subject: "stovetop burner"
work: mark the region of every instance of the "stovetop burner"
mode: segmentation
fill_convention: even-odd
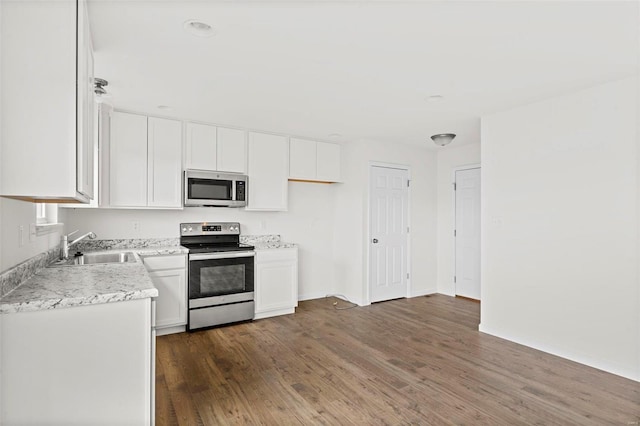
[[[255,247],[251,245],[240,243],[240,224],[235,222],[201,222],[199,223],[184,223],[180,224],[180,244],[189,249],[190,253],[210,253],[221,252],[244,251],[252,251]]]

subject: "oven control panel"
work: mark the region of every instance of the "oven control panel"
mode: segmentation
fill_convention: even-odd
[[[180,235],[183,236],[216,235],[240,235],[240,224],[236,222],[201,222],[197,223],[180,223]]]

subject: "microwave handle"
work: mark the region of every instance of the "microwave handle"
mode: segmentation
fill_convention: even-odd
[[[214,253],[192,254],[189,255],[189,260],[209,260],[220,259],[235,258],[250,257],[254,257],[255,253],[256,252],[250,251],[246,252],[230,252]]]

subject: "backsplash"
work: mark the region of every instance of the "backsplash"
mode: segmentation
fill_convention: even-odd
[[[0,297],[4,296],[16,288],[21,283],[27,280],[37,273],[37,272],[60,257],[60,249],[59,246],[39,254],[9,269],[0,275]]]
[[[116,239],[92,240],[86,239],[71,247],[70,251],[70,255],[78,251],[92,251],[118,249],[135,249],[153,247],[162,247],[179,246],[179,238],[149,238],[147,239]]]

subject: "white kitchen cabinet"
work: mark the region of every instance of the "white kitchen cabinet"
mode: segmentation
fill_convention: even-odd
[[[317,158],[316,179],[320,181],[331,182],[340,182],[341,178],[341,150],[340,145],[321,142],[317,142]]]
[[[215,126],[195,123],[186,123],[186,152],[185,169],[216,170],[217,164],[217,134]]]
[[[248,147],[248,199],[247,210],[281,211],[286,211],[288,206],[288,190],[287,186],[288,172],[289,149],[288,138],[284,136],[254,132],[250,132]]]
[[[142,256],[144,264],[154,285],[158,290],[159,294],[156,300],[156,327],[158,335],[161,335],[184,331],[187,320],[187,301],[186,254],[166,255]]]
[[[108,164],[108,197],[105,196],[103,206],[133,208],[181,208],[181,187],[182,123],[178,121],[121,112],[113,112],[110,119],[110,131],[108,143],[103,144],[103,155],[108,152],[108,159],[103,160],[103,164]]]
[[[289,179],[294,180],[301,180],[325,182],[340,182],[340,145],[295,138],[291,138],[290,145]]]
[[[208,170],[241,173],[246,173],[246,131],[196,123],[187,123],[186,155],[185,168],[190,169]]]
[[[148,207],[167,208],[179,208],[182,204],[181,178],[182,168],[181,162],[182,148],[182,125],[180,121],[152,117],[148,117],[148,158],[147,162],[148,178],[147,203]]]
[[[255,263],[256,271],[255,300],[255,320],[279,315],[295,313],[295,309],[298,304],[298,253],[297,248],[285,248],[281,249],[256,250],[256,259]]]
[[[93,60],[88,18],[85,0],[62,0],[53,2],[34,2],[30,1],[2,2],[0,37],[2,41],[0,84],[2,122],[0,178],[0,195],[38,202],[88,202],[93,195],[92,170],[94,150],[92,132],[93,122]]]
[[[304,180],[311,179],[315,179],[317,171],[316,150],[317,143],[314,141],[294,138],[290,138],[289,179],[299,179]]]
[[[3,314],[0,322],[2,337],[1,355],[2,371],[0,378],[0,424],[13,425],[23,424],[108,425],[126,424],[145,425],[151,424],[153,415],[154,355],[153,312],[151,298],[10,314]]]
[[[113,112],[111,116],[111,127],[109,145],[109,205],[115,207],[141,207],[147,204],[147,116],[118,112]]]
[[[247,170],[247,151],[246,132],[243,130],[217,127],[217,171],[232,172],[246,174]]]

